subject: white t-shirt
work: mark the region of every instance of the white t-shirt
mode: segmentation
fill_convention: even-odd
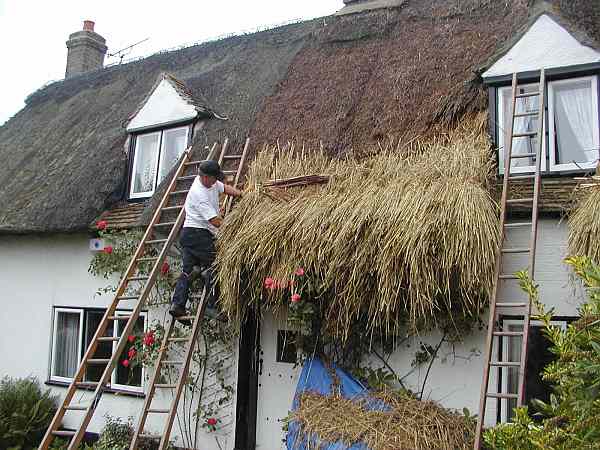
[[[218,229],[208,222],[219,215],[219,195],[224,192],[224,186],[222,182],[216,181],[211,188],[206,188],[201,182],[199,177],[196,177],[187,195],[184,208],[186,215],[183,227],[198,228],[204,228],[215,234]]]

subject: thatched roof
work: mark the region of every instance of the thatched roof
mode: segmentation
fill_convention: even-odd
[[[227,136],[240,140],[250,134],[256,150],[264,142],[295,140],[311,144],[320,142],[333,153],[369,146],[375,142],[428,133],[437,125],[454,120],[465,112],[486,107],[486,94],[474,72],[499,51],[506,42],[527,24],[528,18],[543,6],[597,43],[600,39],[600,6],[595,2],[579,0],[484,2],[477,0],[408,0],[398,8],[318,19],[262,32],[229,38],[156,55],[140,60],[56,82],[29,96],[25,107],[0,129],[0,233],[68,231],[86,228],[89,222],[124,196],[127,163],[124,148],[127,136],[123,124],[145,97],[161,72],[170,72],[182,82],[193,98],[202,99],[203,107],[228,117],[228,121],[212,120],[197,138],[197,149]]]

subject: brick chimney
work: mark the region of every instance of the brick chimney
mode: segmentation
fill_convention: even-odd
[[[66,72],[65,77],[67,78],[90,71],[103,68],[104,58],[107,51],[106,40],[94,31],[94,22],[86,19],[83,24],[83,30],[72,33],[66,43],[68,50]]]

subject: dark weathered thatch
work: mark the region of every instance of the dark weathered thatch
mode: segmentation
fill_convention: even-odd
[[[123,123],[146,96],[160,72],[170,72],[183,82],[195,98],[205,99],[208,107],[230,120],[212,120],[197,138],[197,149],[227,136],[238,141],[251,134],[255,149],[276,140],[312,143],[322,142],[327,150],[337,153],[369,146],[375,142],[425,134],[471,110],[485,108],[487,96],[474,71],[484,65],[540,11],[550,11],[593,44],[600,41],[600,7],[597,2],[581,0],[512,0],[508,1],[470,0],[407,0],[401,7],[336,17],[329,17],[159,54],[137,61],[53,83],[28,97],[26,106],[0,129],[0,232],[66,231],[85,228],[92,219],[123,197],[127,163],[124,147],[127,138]]]

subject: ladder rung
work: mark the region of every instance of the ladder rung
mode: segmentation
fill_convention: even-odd
[[[76,387],[81,388],[95,388],[99,385],[98,384],[97,382],[76,382],[75,385]]]
[[[513,134],[512,137],[515,138],[528,137],[537,136],[538,132],[536,131],[532,131],[530,132],[526,132]]]
[[[528,158],[536,157],[536,153],[533,153],[529,152],[531,153],[526,153],[511,155],[511,159],[515,159]]]
[[[183,205],[178,205],[176,206],[165,207],[160,211],[169,211],[181,209],[185,206]]]
[[[150,413],[162,413],[166,414],[170,412],[170,410],[168,409],[148,409],[147,412]]]
[[[176,222],[165,222],[163,223],[159,223],[154,225],[153,227],[157,228],[160,227],[167,227],[175,225]]]
[[[84,411],[88,409],[90,407],[88,406],[83,406],[76,405],[72,406],[64,406],[63,408],[66,410],[80,411]]]
[[[131,277],[127,278],[127,281],[141,281],[146,280],[150,277],[146,276],[138,276],[134,277]]]
[[[527,307],[528,303],[507,302],[497,302],[496,305],[497,308],[516,307]]]
[[[514,115],[515,118],[524,117],[535,116],[539,115],[539,111],[533,111],[531,112],[523,113],[519,113]]]
[[[195,318],[195,316],[189,315],[185,316],[181,316],[177,317],[177,320],[194,320]]]
[[[182,176],[177,178],[177,181],[182,181],[193,180],[198,176],[196,175],[189,175],[185,176]]]
[[[168,338],[168,341],[171,342],[186,342],[190,339],[188,338],[183,337],[180,337],[176,338]]]
[[[509,248],[507,249],[502,249],[501,252],[504,253],[529,253],[531,249],[527,248]]]
[[[174,191],[169,194],[170,195],[172,196],[177,195],[186,194],[190,191],[188,190],[180,190],[178,191]]]
[[[499,277],[499,279],[508,280],[515,280],[519,278],[516,275],[512,274],[500,274]]]
[[[176,365],[183,364],[183,361],[165,360],[161,362],[161,364],[166,365]]]
[[[223,173],[225,175],[233,175],[237,174],[237,170],[224,170]]]
[[[224,159],[227,160],[241,159],[242,157],[242,155],[241,154],[237,154],[235,155],[228,155],[224,156]]]
[[[175,388],[178,386],[175,384],[155,384],[155,387],[158,388],[163,388],[167,389],[171,388]]]
[[[518,332],[500,331],[496,331],[492,333],[495,336],[503,336],[512,337],[523,336],[524,333],[522,332]]]
[[[535,175],[524,175],[510,176],[509,174],[509,180],[514,181],[530,179],[534,179],[535,177]]]
[[[128,320],[133,316],[129,315],[124,315],[122,316],[110,316],[109,315],[108,320],[122,321],[126,321]]]
[[[139,296],[121,296],[116,298],[121,301],[128,300],[134,300],[139,298]]]
[[[514,97],[519,98],[523,98],[537,96],[541,95],[539,93],[539,92],[530,92],[532,93],[528,93],[518,94]]]
[[[56,436],[67,437],[71,437],[75,435],[77,433],[74,431],[52,431],[52,435]]]
[[[534,199],[532,198],[524,198],[520,199],[510,199],[506,201],[509,204],[528,203],[533,202]]]
[[[147,439],[161,439],[162,437],[161,435],[143,434],[139,434],[139,437]]]
[[[521,362],[516,362],[496,361],[491,361],[490,364],[491,366],[502,367],[520,367]]]
[[[108,364],[110,361],[110,359],[89,359],[85,362],[88,364],[93,365],[99,365]]]
[[[158,259],[158,257],[146,257],[142,258],[138,258],[137,261],[138,262],[143,262],[154,261]]]
[[[197,161],[192,161],[185,163],[185,166],[189,166],[198,165],[204,162],[204,160],[195,160]]]
[[[167,239],[158,239],[156,240],[151,240],[145,241],[145,244],[149,245],[154,244],[162,243],[167,242]]]
[[[532,226],[532,223],[530,222],[515,223],[517,222],[513,223],[506,223],[504,224],[505,228],[514,228],[528,226]]]
[[[110,337],[104,336],[98,338],[98,341],[103,342],[112,342],[117,341],[120,339],[117,337]]]
[[[517,394],[505,393],[487,393],[486,395],[487,397],[503,399],[517,399],[518,397],[518,395]]]

